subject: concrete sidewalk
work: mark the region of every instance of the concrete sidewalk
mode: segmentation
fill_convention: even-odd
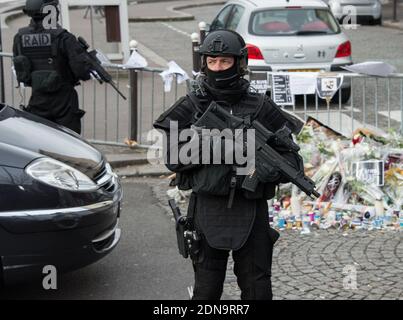
[[[188,8],[221,4],[223,4],[227,1],[219,0],[200,0],[196,1],[182,0],[180,1],[170,1],[163,4],[159,2],[145,3],[136,4],[132,3],[129,7],[129,22],[143,22],[166,21],[179,21],[194,20],[194,16],[181,10]]]
[[[184,0],[177,1],[167,0],[151,1],[144,0],[142,1],[135,1],[128,4],[128,10],[129,22],[144,22],[167,21],[179,21],[194,20],[194,15],[181,11],[189,8],[222,4],[226,2],[225,0],[200,0],[196,1]],[[17,0],[2,4],[0,4],[0,12],[2,23],[2,28],[7,28],[7,23],[11,20],[23,15],[22,11],[25,1],[21,0]]]
[[[403,30],[403,21],[402,19],[396,22],[395,22],[391,20],[384,20],[382,25],[385,27],[392,28],[396,29]]]
[[[148,150],[141,148],[133,148],[116,146],[102,145],[97,144],[93,146],[103,153],[110,164],[118,175],[123,178],[136,177],[149,177],[153,176],[158,177],[171,175],[172,173],[167,169],[165,165],[151,164],[148,159]]]

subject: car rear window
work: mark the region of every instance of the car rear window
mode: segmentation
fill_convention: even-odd
[[[251,34],[262,36],[283,36],[323,34],[335,34],[340,32],[340,28],[334,17],[328,9],[303,9],[305,8],[292,9],[270,9],[254,12],[251,17],[249,29]]]

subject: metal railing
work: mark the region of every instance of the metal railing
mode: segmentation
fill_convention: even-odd
[[[118,87],[129,100],[124,101],[114,89],[106,84],[101,84],[94,80],[83,82],[76,88],[79,98],[79,105],[86,113],[82,121],[82,136],[90,142],[115,145],[126,145],[135,140],[140,146],[146,145],[147,133],[153,128],[152,124],[156,118],[177,100],[179,96],[186,94],[186,85],[177,85],[176,76],[174,79],[171,92],[165,92],[163,80],[159,75],[163,70],[158,68],[124,69],[117,67],[106,68],[112,76]],[[11,53],[0,53],[0,57],[5,58],[4,64],[6,93],[4,99],[4,103],[21,109],[28,104],[32,89],[18,86],[15,74],[12,70]]]
[[[107,69],[112,75],[118,87],[129,99],[125,101],[109,85],[99,84],[96,80],[84,82],[76,88],[79,96],[80,108],[86,111],[83,121],[83,137],[91,142],[118,145],[126,145],[135,140],[140,146],[146,146],[151,142],[146,140],[148,133],[153,128],[152,124],[158,116],[177,101],[179,97],[186,94],[187,85],[178,85],[174,78],[171,92],[164,92],[164,84],[159,74],[163,69],[154,68],[132,69],[125,69],[115,67]],[[392,129],[403,134],[403,74],[394,74],[386,78],[374,77],[344,72],[343,76],[351,80],[351,97],[348,104],[342,104],[341,99],[344,89],[340,89],[338,93],[339,103],[332,102],[329,106],[316,95],[305,95],[296,100],[296,104],[285,108],[293,112],[304,120],[311,116],[344,135],[350,135],[356,129],[360,127],[372,126],[386,131]],[[4,62],[6,73],[6,91],[5,102],[15,107],[22,105],[27,105],[30,95],[30,88],[17,88],[17,82],[14,74],[11,70],[11,58]],[[2,57],[10,58],[12,54],[0,53]]]
[[[373,127],[386,131],[393,130],[403,134],[403,74],[394,74],[387,77],[377,77],[345,72],[334,72],[333,75],[341,75],[351,83],[351,95],[348,103],[342,103],[343,90],[349,90],[345,88],[340,88],[328,106],[325,100],[319,98],[318,94],[297,96],[295,105],[283,107],[286,109],[293,112],[304,120],[310,116],[315,118],[331,128],[349,136],[357,129],[361,127]],[[275,72],[268,72],[269,90],[271,93],[270,75]]]
[[[164,87],[164,83],[158,74],[164,70],[155,68],[145,68],[136,70],[137,76],[138,98],[137,96],[138,110],[138,140],[143,146],[150,142],[147,139],[147,135],[153,128],[153,123],[158,117],[178,100],[182,96],[186,95],[187,87],[185,84],[178,85],[176,76],[175,75],[172,84],[172,88],[170,92],[165,92]]]

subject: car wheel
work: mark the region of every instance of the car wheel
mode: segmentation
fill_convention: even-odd
[[[349,102],[351,95],[351,87],[347,87],[349,88],[343,88],[341,92],[341,103],[343,104],[347,104]],[[334,101],[337,103],[339,103],[339,95],[340,97],[339,91],[335,94],[334,99]]]
[[[383,21],[382,16],[382,15],[377,19],[373,19],[372,21],[372,25],[382,25],[382,19]]]

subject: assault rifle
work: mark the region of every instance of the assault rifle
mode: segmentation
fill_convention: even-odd
[[[286,178],[309,196],[313,196],[319,198],[320,194],[315,189],[315,183],[308,177],[304,173],[303,168],[297,169],[276,150],[276,146],[297,152],[300,150],[299,146],[293,141],[290,135],[291,131],[286,125],[274,133],[265,127],[257,120],[250,121],[250,120],[237,117],[231,114],[215,102],[213,101],[205,112],[200,117],[195,124],[196,126],[208,129],[214,129],[223,130],[228,128],[233,129],[254,129],[255,133],[256,159],[262,162],[268,163],[279,171]],[[245,178],[241,188],[255,193],[259,180],[255,171]]]
[[[78,37],[78,41],[82,48],[84,49],[88,59],[88,61],[91,65],[91,73],[94,77],[101,84],[105,82],[105,83],[109,83],[119,94],[124,100],[128,100],[127,99],[123,94],[117,87],[113,80],[111,75],[103,68],[101,63],[97,56],[97,54],[96,50],[93,50],[88,52],[89,46],[89,45],[84,38],[80,37]]]

